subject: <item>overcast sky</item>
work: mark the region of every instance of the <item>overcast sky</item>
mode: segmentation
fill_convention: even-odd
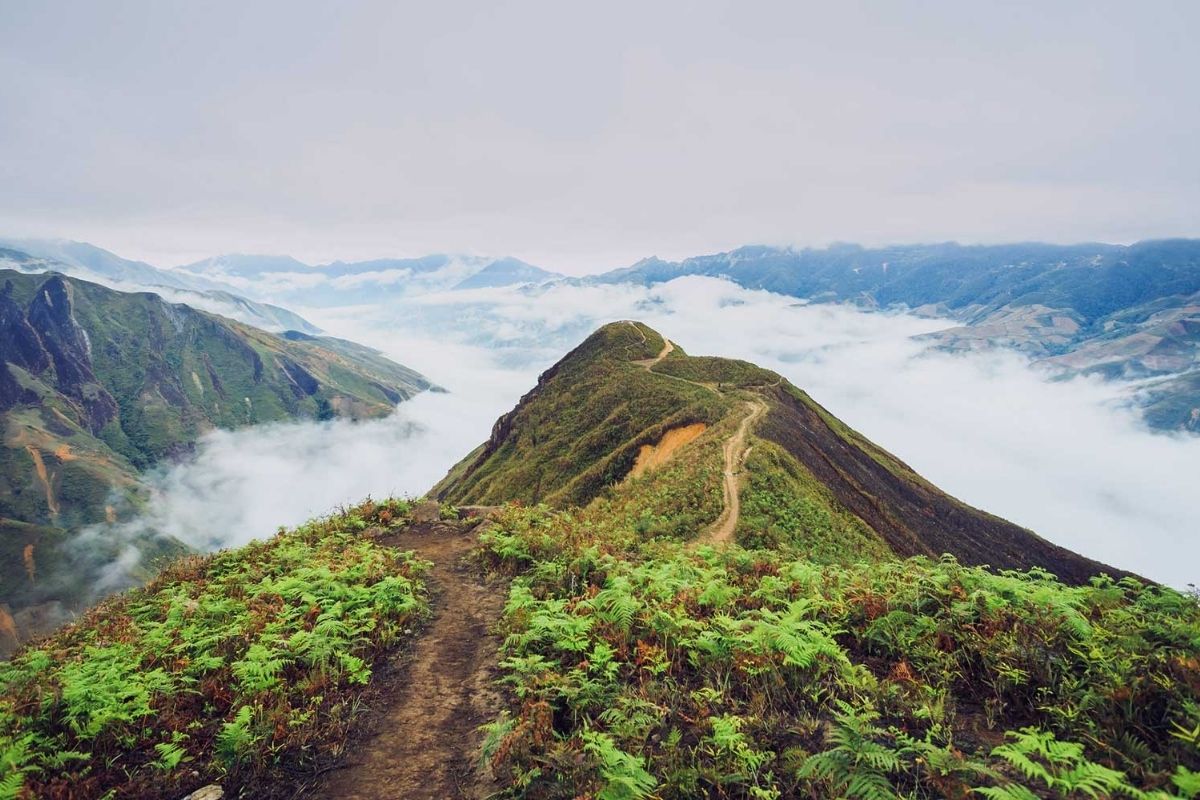
[[[1199,2],[650,3],[360,3],[0,2],[0,235],[79,238],[166,266],[229,251],[289,253],[310,261],[447,251],[514,255],[568,273],[620,266],[649,254],[677,257],[753,243],[1053,240],[1119,240],[1200,234]]]

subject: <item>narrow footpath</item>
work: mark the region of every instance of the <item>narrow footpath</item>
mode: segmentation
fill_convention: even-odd
[[[305,797],[350,800],[452,800],[484,800],[499,789],[480,761],[481,725],[491,721],[502,702],[494,686],[500,640],[491,632],[502,611],[506,591],[498,582],[490,582],[464,560],[476,542],[479,529],[438,521],[436,506],[417,507],[414,523],[402,531],[380,538],[380,544],[413,551],[434,565],[427,578],[431,588],[433,617],[402,657],[404,663],[377,696],[379,706],[366,726],[368,734],[350,742],[344,762],[301,793]],[[723,446],[723,509],[721,515],[698,537],[697,542],[724,543],[732,541],[740,515],[739,472],[750,449],[746,440],[753,425],[769,410],[765,399],[757,396],[744,399],[746,414]],[[664,337],[664,347],[655,357],[634,362],[649,372],[674,350],[674,344]],[[718,387],[664,374],[723,395]]]
[[[491,721],[502,704],[493,684],[500,641],[490,632],[502,610],[506,593],[502,583],[490,582],[462,560],[476,542],[477,532],[434,520],[419,521],[403,531],[380,539],[381,544],[412,551],[435,565],[427,577],[433,593],[433,617],[403,657],[405,663],[392,686],[383,696],[368,738],[350,744],[345,762],[303,796],[349,800],[486,798],[498,789],[480,763],[481,725]]]
[[[722,487],[724,503],[724,508],[721,514],[713,524],[700,535],[699,541],[711,543],[729,543],[732,539],[740,518],[740,470],[751,448],[745,441],[752,425],[768,411],[767,403],[759,397],[745,402],[748,412],[741,421],[735,433],[726,440],[723,447],[724,466]]]
[[[740,517],[740,474],[741,468],[752,447],[745,443],[751,428],[770,409],[765,400],[757,396],[745,401],[747,412],[734,433],[723,444],[723,510],[717,519],[700,534],[696,543],[713,543],[718,544],[732,542]],[[713,384],[697,382],[677,376],[654,372],[654,368],[675,349],[673,343],[664,336],[664,346],[654,358],[633,361],[639,366],[654,374],[695,385],[721,395],[726,393]],[[630,322],[642,337],[643,342],[647,341],[645,335],[635,323]],[[782,378],[773,385],[779,385]]]

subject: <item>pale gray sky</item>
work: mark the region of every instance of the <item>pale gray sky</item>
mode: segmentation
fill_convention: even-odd
[[[290,253],[310,261],[447,251],[510,254],[569,273],[624,265],[647,254],[676,257],[752,243],[1052,240],[1125,240],[1200,233],[1199,2],[568,3],[40,2],[0,1],[0,235],[75,237],[166,266],[226,251]]]

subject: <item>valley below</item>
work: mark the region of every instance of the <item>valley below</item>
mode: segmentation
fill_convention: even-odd
[[[8,655],[21,640],[50,630],[105,594],[141,582],[154,574],[156,563],[189,550],[189,545],[158,529],[128,527],[152,501],[149,474],[190,459],[199,440],[209,432],[297,419],[368,419],[386,416],[403,400],[435,387],[426,378],[358,344],[294,331],[279,335],[162,300],[158,295],[124,293],[54,273],[34,274],[0,270],[0,601],[0,655]]]

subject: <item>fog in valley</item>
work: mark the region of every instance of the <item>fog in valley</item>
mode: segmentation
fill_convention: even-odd
[[[1195,581],[1200,547],[1192,533],[1200,505],[1190,485],[1200,463],[1200,440],[1147,432],[1116,386],[1094,379],[1063,380],[1007,350],[952,355],[935,349],[920,336],[953,324],[949,321],[830,305],[804,305],[791,298],[741,288],[722,280],[691,277],[650,288],[562,283],[546,286],[432,293],[385,304],[295,309],[330,333],[371,345],[449,389],[447,394],[426,393],[402,405],[387,420],[282,424],[208,434],[192,460],[152,476],[155,495],[145,516],[123,527],[127,531],[159,530],[203,551],[237,545],[370,495],[421,495],[474,446],[485,440],[495,419],[532,387],[538,375],[601,324],[618,319],[641,319],[693,354],[743,358],[778,371],[840,417],[948,492],[974,505],[1023,525],[1070,549],[1180,587]]]

